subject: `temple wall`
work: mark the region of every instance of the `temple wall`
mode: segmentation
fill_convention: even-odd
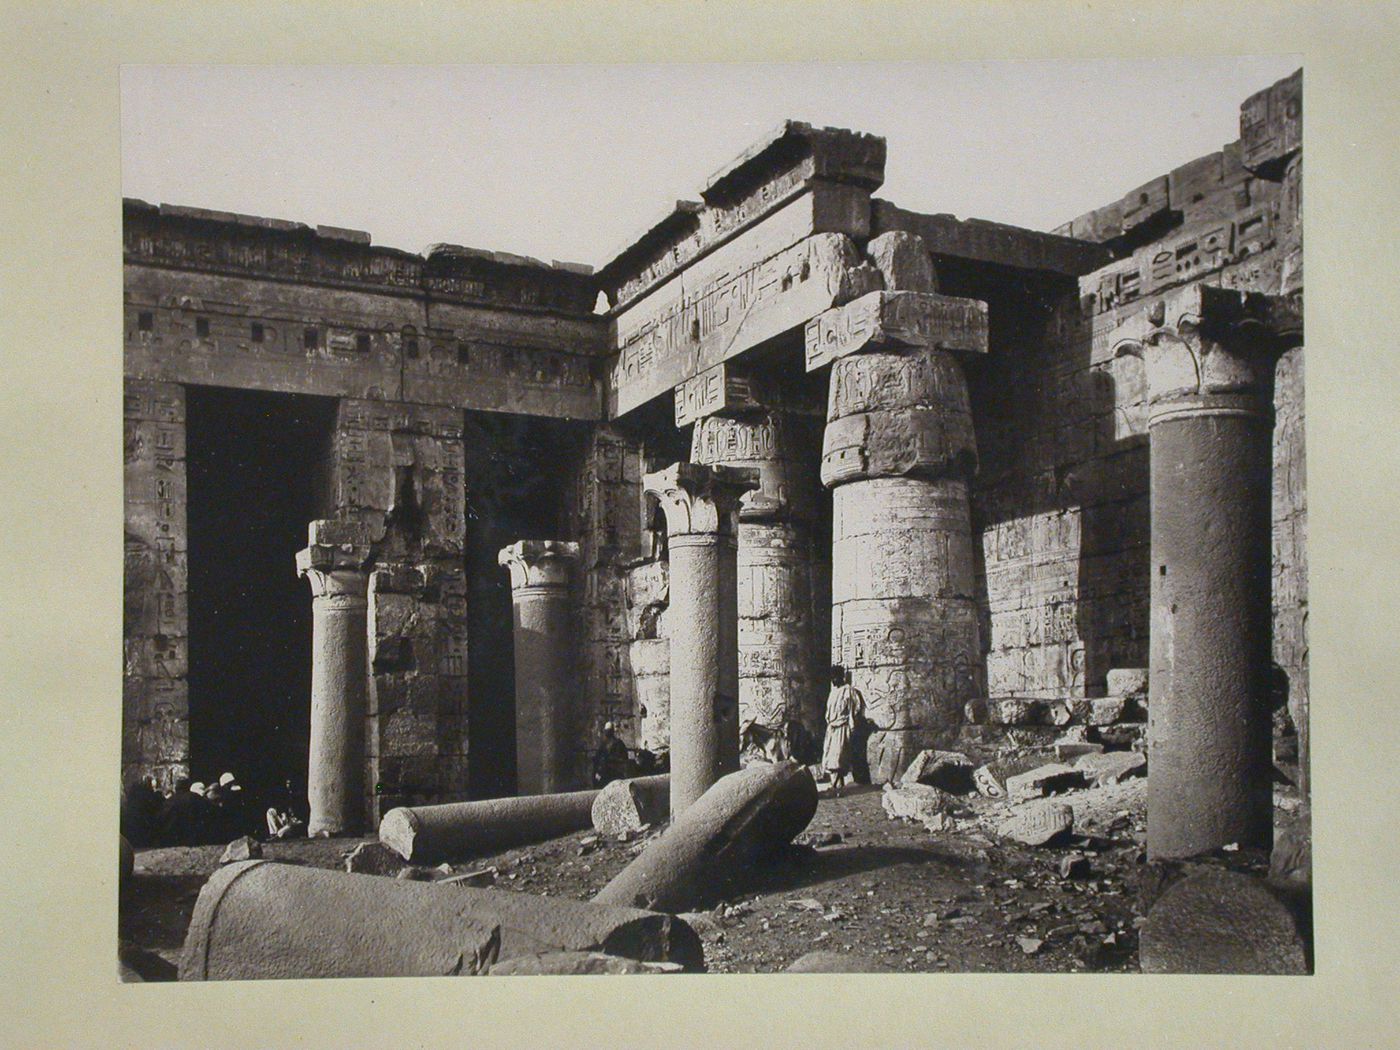
[[[188,638],[188,545],[186,509],[185,402],[183,387],[173,384],[128,379],[124,388],[124,592],[122,782],[136,775],[155,774],[164,788],[189,773]]]
[[[1273,294],[1301,291],[1301,160],[1296,129],[1298,76],[1247,100],[1242,109],[1242,140],[1184,165],[1054,232],[1105,243],[1120,258],[1080,278],[1077,289],[1008,312],[992,306],[992,352],[971,378],[980,467],[974,486],[974,516],[981,534],[989,696],[1063,701],[1104,695],[1109,669],[1148,665],[1148,470],[1144,375],[1137,358],[1115,356],[1116,331],[1168,290],[1200,283]],[[1291,707],[1306,709],[1306,568],[1302,374],[1302,349],[1285,354],[1277,369],[1274,457],[1274,658],[1290,681]],[[1032,721],[1057,720],[1056,703],[1007,706]]]

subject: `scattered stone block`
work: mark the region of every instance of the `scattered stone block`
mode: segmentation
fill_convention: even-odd
[[[1223,869],[1203,868],[1171,885],[1152,906],[1140,934],[1140,962],[1143,973],[1308,974],[1307,949],[1291,910],[1258,879]]]
[[[595,903],[656,909],[673,913],[702,906],[736,886],[767,853],[787,844],[806,827],[817,810],[817,787],[806,767],[792,761],[774,764],[760,763],[721,778],[695,802],[593,898]]]
[[[882,805],[890,820],[907,819],[923,824],[929,831],[945,831],[949,824],[949,814],[953,806],[952,796],[937,788],[913,782],[896,787],[888,783],[883,786]]]
[[[812,951],[800,957],[787,967],[785,972],[792,973],[875,973],[890,972],[888,968],[877,961],[866,956],[833,951]]]
[[[1058,867],[1060,877],[1064,879],[1076,879],[1087,878],[1093,868],[1088,857],[1082,854],[1072,853],[1061,858]]]
[[[1147,770],[1147,757],[1139,751],[1111,751],[1098,754],[1085,754],[1076,761],[1074,768],[1081,773],[1091,785],[1097,787],[1116,784],[1133,777],[1144,776]]]
[[[591,808],[592,826],[600,833],[614,836],[637,832],[648,826],[663,823],[669,818],[669,774],[614,781],[600,791]]]
[[[595,952],[552,952],[519,956],[497,962],[489,968],[489,976],[523,976],[634,975],[679,973],[684,969],[678,964],[663,962],[646,962]]]
[[[404,866],[403,858],[381,843],[369,842],[359,844],[344,856],[345,872],[383,876],[395,876]]]
[[[382,819],[379,830],[380,842],[397,852],[404,860],[417,864],[455,860],[492,849],[502,849],[565,835],[591,826],[592,808],[599,791],[589,791],[495,799],[390,810]]]
[[[1058,763],[1051,763],[1007,778],[1005,783],[1007,796],[1013,803],[1047,796],[1051,794],[1084,786],[1085,782],[1084,774],[1072,767]]]
[[[903,784],[918,783],[956,794],[966,794],[974,789],[973,777],[974,765],[966,755],[956,752],[933,750],[925,750],[920,752],[910,764],[899,781]]]
[[[1108,670],[1106,678],[1107,693],[1112,697],[1125,697],[1148,693],[1149,671],[1145,668],[1119,668]]]
[[[1087,721],[1092,726],[1104,726],[1111,725],[1127,720],[1129,709],[1129,699],[1124,696],[1111,696],[1100,698],[1095,698],[1090,701],[1090,709]]]
[[[805,831],[794,838],[794,845],[818,848],[839,844],[843,841],[843,835],[838,832],[819,832]]]
[[[1032,846],[1043,846],[1065,839],[1073,832],[1073,809],[1065,804],[1052,802],[1024,806],[1015,811],[1011,817],[999,826],[998,835]]]
[[[998,798],[1007,796],[1007,778],[1035,769],[1045,764],[1045,753],[1012,756],[995,760],[977,769],[974,773],[974,784],[979,792],[988,797]]]
[[[1095,754],[1103,752],[1104,748],[1103,744],[1080,739],[1068,739],[1062,738],[1054,743],[1054,750],[1057,758],[1063,762],[1067,762],[1087,754]]]
[[[246,835],[232,841],[227,845],[220,858],[219,863],[221,865],[242,861],[260,859],[263,855],[262,845],[255,839]]]

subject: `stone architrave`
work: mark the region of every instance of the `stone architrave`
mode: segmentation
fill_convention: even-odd
[[[1301,304],[1296,300],[1197,286],[1173,294],[1120,330],[1116,353],[1141,357],[1145,365],[1151,469],[1151,627],[1148,719],[1149,781],[1147,848],[1152,859],[1181,859],[1236,843],[1268,849],[1271,842],[1271,737],[1269,695],[1271,648],[1271,448],[1273,367],[1279,353],[1301,338]]]
[[[986,304],[934,295],[932,270],[915,265],[920,241],[898,230],[876,239],[868,249],[894,287],[819,316],[806,329],[808,363],[833,361],[820,478],[833,492],[832,662],[846,667],[866,702],[865,716],[873,726],[865,754],[873,783],[896,779],[921,750],[951,745],[967,701],[980,694],[984,673],[975,600],[973,548],[968,486],[976,468],[976,448],[965,376],[951,350],[986,352]],[[927,284],[925,288],[900,288],[906,282]]]
[[[737,558],[738,599],[739,697],[741,725],[753,723],[789,743],[792,723],[801,723],[809,734],[821,735],[825,688],[816,661],[822,647],[816,642],[812,588],[813,557],[811,523],[816,514],[816,481],[801,461],[792,415],[761,409],[735,417],[713,415],[697,421],[692,438],[691,459],[694,463],[754,468],[759,474],[759,488],[745,494],[740,503]]]
[[[573,627],[569,598],[570,568],[579,556],[578,543],[547,540],[525,540],[501,549],[497,561],[510,572],[514,613],[514,636],[517,793],[524,795],[550,794],[580,786],[572,782],[572,727],[570,717],[571,701],[577,693],[574,673],[572,637]]]
[[[354,521],[320,520],[310,522],[308,547],[296,554],[297,573],[307,578],[312,588],[312,680],[308,788],[310,836],[343,834],[355,830],[363,823],[365,808],[364,775],[368,669],[367,646],[367,568],[371,555],[369,526]]]
[[[736,564],[736,515],[742,494],[760,483],[757,470],[678,463],[643,478],[644,492],[658,499],[666,517],[670,570],[668,619],[670,624],[671,816],[678,817],[721,776],[738,768],[739,741]]]

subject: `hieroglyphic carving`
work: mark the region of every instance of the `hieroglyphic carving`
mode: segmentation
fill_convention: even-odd
[[[804,331],[807,370],[812,371],[842,357],[865,350],[892,349],[903,347],[932,347],[984,354],[988,349],[987,305],[979,301],[924,292],[892,292],[876,291],[843,306],[825,312],[809,321]]]
[[[821,311],[871,290],[879,276],[860,257],[850,239],[838,234],[820,234],[737,271],[720,267],[717,272],[685,273],[615,318],[615,332],[619,353],[612,372],[613,415],[622,414],[705,369],[801,325]],[[746,251],[742,237],[724,248]],[[743,237],[763,233],[757,228]]]

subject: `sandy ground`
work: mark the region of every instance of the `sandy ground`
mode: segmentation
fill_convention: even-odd
[[[877,788],[854,788],[839,798],[823,797],[801,845],[749,877],[744,892],[691,919],[704,941],[711,972],[772,972],[817,948],[859,954],[899,971],[1135,971],[1137,883],[1145,805],[1145,780],[1061,795],[1075,808],[1077,836],[1064,845],[1034,848],[999,839],[994,830],[1010,810],[1005,803],[970,795],[954,830],[932,833],[919,824],[887,818]],[[122,941],[153,953],[169,964],[146,976],[171,978],[199,889],[218,864],[222,846],[139,850],[134,879],[122,896],[119,928]],[[587,900],[640,851],[646,838],[620,842],[583,831],[553,841],[462,860],[451,867],[454,874],[493,868],[496,887]],[[266,858],[327,868],[342,867],[342,854],[373,837],[264,843]],[[1060,860],[1073,852],[1088,857],[1087,871],[1062,878]]]

